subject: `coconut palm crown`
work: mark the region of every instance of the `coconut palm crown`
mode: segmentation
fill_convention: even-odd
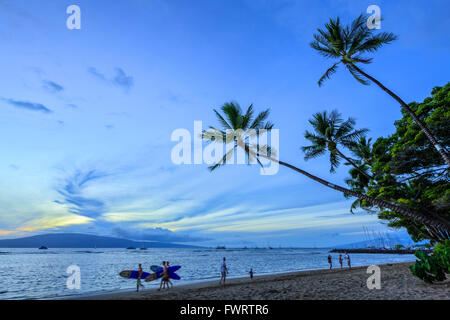
[[[356,119],[350,118],[344,121],[337,110],[334,110],[329,113],[326,111],[315,113],[309,121],[314,130],[314,134],[307,130],[305,133],[305,138],[310,141],[313,145],[301,147],[305,155],[305,160],[313,159],[324,154],[329,151],[330,163],[331,165],[330,170],[333,174],[340,163],[341,159],[344,159],[356,168],[358,167],[353,160],[343,154],[343,153],[339,148],[340,145],[346,148],[350,149],[354,146],[356,141],[365,135],[368,131],[368,129],[354,129]]]
[[[255,161],[262,166],[258,156],[260,153],[265,154],[272,154],[276,151],[265,145],[254,144],[247,142],[247,138],[251,138],[258,134],[258,130],[265,130],[269,131],[273,128],[273,124],[267,120],[270,110],[268,109],[257,114],[255,118],[254,114],[253,105],[249,105],[245,114],[237,102],[229,102],[224,104],[221,108],[223,115],[216,109],[213,110],[222,128],[220,129],[210,126],[208,130],[204,130],[201,138],[207,141],[221,142],[227,144],[233,144],[220,161],[208,168],[212,171],[227,163],[227,160],[234,156],[234,152],[237,147],[244,149],[249,164]]]
[[[330,19],[329,23],[325,24],[325,29],[317,29],[318,33],[313,35],[314,39],[309,45],[320,54],[326,57],[339,60],[328,69],[318,81],[319,86],[322,86],[323,82],[336,72],[339,64],[343,63],[356,80],[365,85],[369,84],[360,71],[361,69],[357,68],[355,64],[370,64],[373,58],[368,58],[361,55],[375,52],[383,46],[397,39],[397,37],[392,33],[383,32],[376,34],[366,26],[366,18],[361,15],[349,25],[345,26],[341,25],[339,17],[335,19]]]

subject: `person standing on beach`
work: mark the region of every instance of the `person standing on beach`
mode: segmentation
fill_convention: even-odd
[[[253,272],[252,267],[249,272],[250,276],[251,281],[253,278]]]
[[[170,280],[170,276],[168,272],[168,270],[170,266],[169,261],[166,261],[166,280],[168,290],[169,288],[169,283],[171,287],[173,287],[173,283]]]
[[[328,262],[330,266],[330,271],[332,268],[332,257],[329,253],[328,258]]]
[[[339,259],[340,267],[342,270],[343,266],[343,261],[342,254],[339,254]]]
[[[163,264],[163,268],[161,280],[160,287],[158,290],[159,291],[162,289],[160,288],[165,289],[166,287],[166,278],[167,270],[166,261],[163,261],[162,264]]]
[[[137,290],[136,290],[138,293],[140,286],[144,287],[141,282],[141,278],[143,273],[142,265],[140,264],[139,263],[138,271],[138,275],[136,284],[137,286]]]
[[[343,257],[347,260],[348,266],[351,270],[351,260],[349,255],[347,251],[345,254],[345,257]]]
[[[228,274],[228,269],[226,265],[226,259],[224,256],[223,261],[221,265],[221,278],[219,284],[222,284],[222,280],[224,285],[225,284],[226,278],[227,272]]]

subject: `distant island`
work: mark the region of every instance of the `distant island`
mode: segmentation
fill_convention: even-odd
[[[50,248],[104,248],[119,248],[142,247],[144,243],[146,248],[200,248],[200,246],[183,245],[181,244],[152,241],[137,241],[126,239],[92,235],[87,234],[65,233],[56,233],[54,234],[45,234],[21,238],[0,240],[0,248]]]

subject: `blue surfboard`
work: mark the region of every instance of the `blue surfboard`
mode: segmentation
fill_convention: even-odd
[[[157,265],[153,265],[149,268],[154,272],[157,272],[163,270],[163,267]]]
[[[138,279],[138,271],[134,270],[124,270],[119,273],[120,276],[124,278],[134,279]],[[141,279],[143,279],[147,278],[150,274],[151,273],[143,272],[141,276]]]
[[[157,271],[152,274],[151,274],[145,278],[145,281],[148,282],[161,278],[163,274],[163,268],[161,267],[159,267],[158,271]],[[178,280],[182,279],[174,272],[181,268],[181,266],[172,266],[167,269],[167,273],[168,273],[170,279]],[[151,268],[152,270],[156,270],[156,268]],[[158,267],[156,266],[151,266],[154,267]]]
[[[152,273],[144,272],[143,273],[142,272],[141,279],[145,279],[146,282],[148,282],[161,278],[163,273],[163,269],[164,268],[160,267],[157,272]],[[120,276],[124,278],[133,279],[137,279],[139,274],[138,271],[134,270],[124,270],[119,273]],[[176,280],[180,280],[181,278],[174,272],[181,268],[181,266],[173,266],[168,268],[167,273],[168,271],[169,278]]]

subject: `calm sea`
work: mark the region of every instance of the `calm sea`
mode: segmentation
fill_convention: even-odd
[[[168,260],[172,266],[177,265],[183,266],[177,273],[183,278],[174,285],[219,279],[220,275],[220,266],[222,258],[226,256],[230,278],[248,276],[249,269],[253,268],[255,276],[305,270],[322,269],[328,268],[327,257],[329,253],[327,249],[228,249],[224,250],[210,249],[159,249],[137,250],[115,249],[51,249],[47,250],[29,249],[0,249],[0,299],[48,299],[90,294],[105,293],[135,289],[135,280],[121,278],[118,273],[123,270],[136,269],[139,263],[143,264],[144,271],[149,271],[151,265],[160,264],[164,260]],[[352,266],[359,266],[396,262],[415,261],[414,255],[372,254],[352,254]],[[68,289],[66,284],[69,276],[66,269],[73,264],[79,267],[81,272],[81,288],[77,290]],[[145,283],[146,288],[152,288],[159,285],[159,282]],[[338,265],[337,254],[332,254],[334,267]]]

